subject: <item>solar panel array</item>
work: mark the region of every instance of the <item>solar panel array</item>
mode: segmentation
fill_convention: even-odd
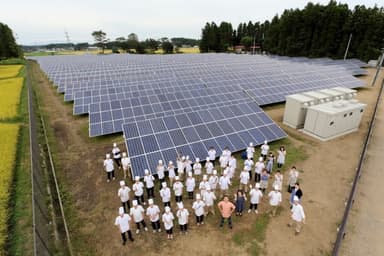
[[[50,79],[57,87],[58,92],[63,93],[65,101],[74,101],[74,115],[89,114],[89,133],[91,137],[124,131],[127,148],[132,161],[134,175],[142,175],[145,168],[154,169],[159,158],[165,161],[175,160],[177,151],[192,158],[205,158],[208,146],[214,146],[219,154],[226,145],[233,151],[243,150],[250,141],[260,145],[265,139],[271,141],[287,136],[258,106],[285,101],[285,95],[296,93],[339,86],[352,88],[364,86],[361,80],[357,79],[352,75],[364,75],[366,70],[359,68],[365,64],[357,60],[339,61],[328,59],[314,59],[273,56],[221,54],[197,54],[195,55],[118,55],[52,56],[35,58]]]

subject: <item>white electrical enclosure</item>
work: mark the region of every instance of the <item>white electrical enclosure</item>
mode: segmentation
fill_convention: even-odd
[[[300,94],[295,94],[287,96],[286,97],[286,102],[284,115],[283,119],[283,123],[291,127],[296,129],[299,128],[303,128],[307,110],[307,108],[316,104],[317,100],[311,97]]]
[[[340,136],[357,130],[360,124],[362,116],[365,110],[366,104],[360,103],[357,100],[353,99],[348,101],[344,100],[341,100],[308,107],[303,132],[321,140],[326,141]]]

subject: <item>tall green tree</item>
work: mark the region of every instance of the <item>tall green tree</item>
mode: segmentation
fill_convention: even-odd
[[[106,33],[101,30],[97,30],[99,31],[93,31],[92,34],[93,38],[94,36],[94,40],[96,44],[96,45],[102,49],[102,53],[104,54],[104,50],[108,41],[107,36],[106,38]]]
[[[17,44],[12,31],[6,24],[0,23],[0,59],[3,59],[15,57],[15,58],[22,57],[22,52],[20,48]]]

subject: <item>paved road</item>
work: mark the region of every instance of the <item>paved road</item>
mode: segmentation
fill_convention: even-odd
[[[384,255],[384,244],[383,240],[384,234],[384,202],[383,198],[384,194],[384,94],[378,108],[377,117],[373,132],[367,152],[363,167],[361,179],[358,188],[357,194],[347,226],[345,241],[342,245],[340,255],[351,256],[369,256],[377,256]],[[378,81],[375,86],[380,86]]]

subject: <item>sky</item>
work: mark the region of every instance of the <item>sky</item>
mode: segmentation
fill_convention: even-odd
[[[136,33],[139,37],[139,41],[147,38],[180,37],[199,39],[201,35],[201,30],[207,22],[214,22],[218,24],[223,21],[231,22],[235,28],[241,22],[253,22],[271,20],[275,14],[280,14],[286,9],[304,8],[308,1],[304,0],[198,0],[191,1],[179,0],[92,0],[16,0],[10,1],[4,0],[0,6],[0,22],[7,24],[13,31],[19,44],[32,45],[62,42],[66,42],[66,32],[73,43],[86,42],[93,43],[92,31],[103,30],[111,40],[121,36],[127,37],[129,33]],[[351,9],[358,4],[372,7],[376,4],[383,7],[382,0],[349,0],[340,2],[347,3]],[[329,0],[313,0],[314,3],[328,4]]]

